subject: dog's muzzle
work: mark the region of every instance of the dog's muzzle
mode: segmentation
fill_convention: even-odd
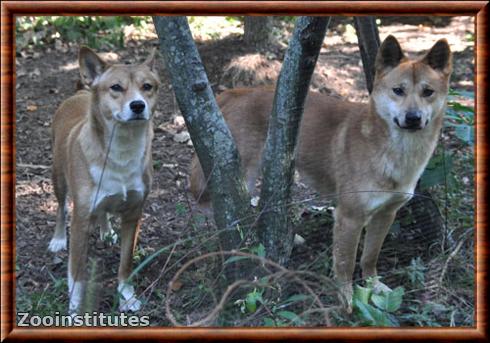
[[[408,111],[405,115],[404,125],[401,125],[397,117],[393,118],[395,123],[399,128],[408,130],[413,131],[420,130],[423,128],[422,117],[420,111]]]
[[[132,101],[129,105],[130,109],[132,112],[132,114],[129,120],[145,120],[147,119],[144,114],[144,113],[146,106],[145,102],[140,100],[134,100],[136,101]]]

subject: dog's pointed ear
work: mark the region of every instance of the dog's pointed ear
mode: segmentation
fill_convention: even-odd
[[[93,84],[94,80],[104,72],[109,65],[92,50],[85,46],[81,46],[79,53],[79,62],[81,79],[84,84],[90,86]]]
[[[377,54],[375,64],[376,71],[382,70],[386,68],[393,68],[397,66],[405,57],[399,44],[395,37],[390,34],[383,42],[380,47]]]
[[[156,72],[156,61],[157,49],[155,48],[154,47],[152,51],[143,64],[148,66],[149,67],[151,71]]]
[[[421,60],[435,70],[440,71],[446,75],[451,73],[452,69],[452,54],[449,46],[446,39],[439,39],[429,51]]]

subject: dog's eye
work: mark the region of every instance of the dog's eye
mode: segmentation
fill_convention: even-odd
[[[122,92],[123,90],[122,86],[118,84],[115,84],[111,86],[110,89],[117,92]]]
[[[393,92],[398,96],[402,96],[404,95],[404,91],[403,89],[399,87],[395,87],[394,89],[393,87]]]
[[[143,86],[143,90],[146,91],[150,91],[153,87],[152,85],[148,83],[144,83]]]
[[[425,88],[422,93],[422,96],[425,97],[430,97],[434,92],[434,90],[427,88]]]

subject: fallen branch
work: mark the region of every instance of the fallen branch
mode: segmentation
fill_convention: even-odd
[[[289,277],[299,284],[311,295],[318,307],[318,312],[323,313],[326,326],[331,327],[332,325],[329,314],[328,308],[325,308],[318,296],[305,282],[297,276],[303,273],[289,270],[270,260],[259,256],[247,253],[235,251],[221,251],[208,253],[195,258],[185,263],[176,273],[168,285],[165,304],[166,317],[171,321],[174,326],[187,326],[178,322],[172,313],[170,305],[171,294],[173,290],[173,285],[179,278],[184,271],[197,262],[216,256],[240,256],[252,259],[258,261],[263,265],[269,265],[279,270],[278,272],[268,275],[272,279],[278,279],[284,276]],[[241,286],[249,284],[258,284],[258,280],[250,281],[241,279],[236,281],[229,285],[221,297],[220,301],[208,315],[202,319],[187,325],[193,327],[209,325],[223,308],[228,298],[234,290]]]

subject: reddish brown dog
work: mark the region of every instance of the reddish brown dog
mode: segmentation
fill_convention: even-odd
[[[362,229],[366,230],[361,265],[364,278],[375,276],[378,257],[383,242],[399,208],[411,198],[417,182],[434,150],[442,127],[446,104],[449,79],[452,69],[450,48],[445,40],[439,40],[422,59],[412,60],[404,55],[398,42],[393,36],[389,36],[380,47],[376,60],[376,74],[372,93],[368,104],[353,103],[315,93],[308,94],[299,136],[296,163],[297,169],[316,190],[325,196],[337,194],[337,203],[335,213],[333,259],[336,277],[340,282],[347,309],[351,311],[352,279],[357,249]],[[273,91],[265,89],[238,89],[223,92],[218,100],[239,150],[250,190],[254,187],[259,168],[274,96]],[[196,156],[193,161],[191,176],[191,190],[205,207],[209,199],[206,189],[206,182]]]

